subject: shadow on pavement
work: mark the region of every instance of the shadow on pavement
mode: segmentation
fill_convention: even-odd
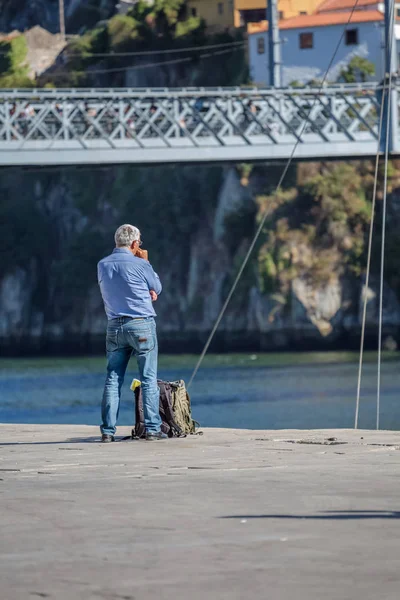
[[[252,515],[235,515],[218,517],[221,519],[239,519],[243,520],[260,519],[282,519],[327,520],[338,520],[361,519],[400,519],[400,511],[368,510],[350,510],[348,511],[327,511],[323,514],[311,515],[272,514]]]
[[[78,444],[87,443],[101,443],[100,437],[88,437],[86,438],[70,438],[66,440],[56,441],[49,441],[27,442],[0,442],[0,447],[13,446],[21,446],[52,445],[73,444],[80,443]],[[131,440],[130,435],[129,438],[126,437],[116,438],[115,442],[130,441],[137,441],[135,440]]]

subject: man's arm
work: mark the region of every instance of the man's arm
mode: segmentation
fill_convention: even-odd
[[[158,296],[162,290],[162,286],[160,280],[158,276],[154,271],[152,267],[149,263],[146,263],[144,271],[145,278],[148,286],[149,290],[153,290]]]
[[[101,269],[100,261],[97,266],[97,276],[99,286],[102,280],[102,276]]]

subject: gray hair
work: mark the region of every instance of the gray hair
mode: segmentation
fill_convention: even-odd
[[[116,247],[130,247],[134,241],[139,241],[140,237],[140,232],[138,228],[129,224],[124,224],[119,227],[116,231],[114,236]]]

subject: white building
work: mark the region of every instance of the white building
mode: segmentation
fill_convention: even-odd
[[[294,81],[304,84],[316,79],[321,80],[324,76],[344,29],[346,31],[327,79],[332,82],[338,79],[342,70],[354,56],[362,56],[375,64],[375,75],[371,79],[380,81],[383,77],[384,61],[384,5],[373,0],[359,0],[358,10],[354,11],[349,25],[349,17],[355,0],[325,0],[314,15],[302,15],[279,22],[281,42],[282,78],[282,85],[287,86]],[[249,25],[249,52],[250,74],[253,82],[260,85],[269,85],[268,56],[268,43],[267,22]],[[396,40],[400,40],[400,25],[395,25]]]

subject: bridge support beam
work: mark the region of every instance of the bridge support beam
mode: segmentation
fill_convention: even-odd
[[[400,149],[399,131],[398,100],[398,92],[396,82],[398,66],[397,49],[397,44],[395,28],[396,18],[395,10],[396,0],[385,0],[385,72],[382,84],[388,85],[391,74],[392,88],[390,94],[390,103],[387,91],[384,98],[383,90],[380,94],[381,102],[384,101],[383,120],[383,126],[380,151],[385,153],[387,141],[386,140],[387,130],[389,133],[389,152],[394,152],[398,153]],[[386,127],[389,119],[389,129]]]
[[[281,76],[281,46],[279,30],[279,25],[277,4],[277,0],[267,0],[267,13],[268,29],[269,51],[268,59],[269,61],[269,70],[270,76],[269,80],[270,86],[279,88],[282,87]]]

